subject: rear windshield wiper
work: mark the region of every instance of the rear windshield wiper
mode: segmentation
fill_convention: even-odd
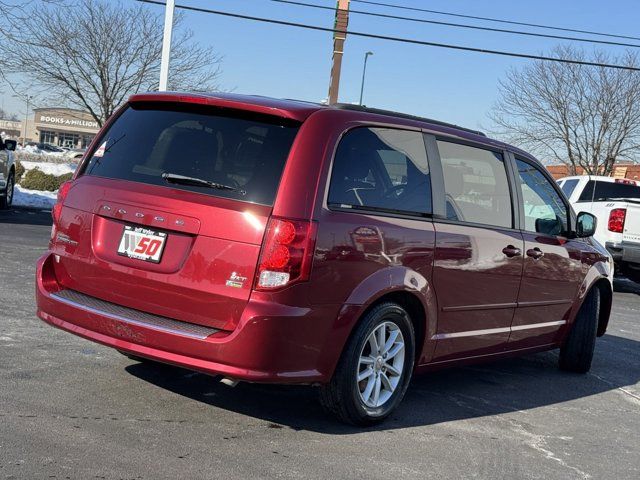
[[[165,172],[161,175],[166,182],[184,185],[189,185],[206,187],[221,190],[235,191],[242,195],[246,195],[246,191],[233,186],[223,184],[203,179]]]

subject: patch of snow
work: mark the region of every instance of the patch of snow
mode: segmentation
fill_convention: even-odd
[[[69,173],[73,173],[75,171],[76,165],[71,163],[59,163],[41,162],[21,161],[20,163],[22,164],[26,171],[37,168],[46,174],[52,174],[58,176]]]
[[[29,153],[47,156],[58,157],[64,155],[65,151],[58,152],[54,151],[42,150],[35,145],[28,145],[17,150]]]
[[[19,185],[15,186],[13,201],[13,206],[47,209],[51,209],[55,203],[57,198],[57,191],[53,192],[33,190],[24,189]]]

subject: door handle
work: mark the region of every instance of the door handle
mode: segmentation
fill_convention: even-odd
[[[509,245],[503,249],[502,252],[509,258],[522,255],[521,254],[521,249],[517,248],[512,245]]]
[[[543,252],[537,247],[535,247],[535,248],[527,250],[526,255],[536,260],[544,256],[544,252]]]

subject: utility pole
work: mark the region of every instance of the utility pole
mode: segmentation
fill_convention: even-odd
[[[362,107],[363,99],[363,95],[365,80],[367,61],[368,57],[374,53],[370,51],[369,51],[365,53],[363,71],[362,78],[360,96],[359,103]]]
[[[28,118],[29,114],[30,104],[34,97],[35,96],[31,95],[25,94],[24,97],[16,95],[13,96],[15,97],[24,99],[26,104],[26,109],[24,125],[24,132],[22,141],[22,145],[25,146],[26,142],[28,122]]]
[[[163,40],[162,51],[160,72],[159,91],[167,91],[170,57],[171,51],[173,20],[175,7],[175,0],[166,0],[165,13],[165,18]]]
[[[350,0],[337,0],[336,12],[334,29],[340,32],[334,32],[334,41],[333,56],[330,83],[328,101],[329,105],[337,103],[338,99],[342,59],[344,50],[344,45],[346,38],[346,33],[339,33],[346,32],[348,26],[349,10]]]

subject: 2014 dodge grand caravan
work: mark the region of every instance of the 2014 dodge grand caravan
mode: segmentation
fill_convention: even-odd
[[[612,296],[610,256],[591,238],[596,220],[589,214],[574,215],[562,193],[544,168],[529,154],[475,132],[432,120],[352,106],[331,106],[237,95],[158,93],[135,95],[106,123],[71,181],[62,186],[54,210],[50,249],[39,261],[37,271],[38,316],[47,323],[131,355],[249,382],[305,383],[319,385],[321,402],[343,421],[364,425],[382,420],[399,405],[413,373],[456,364],[560,348],[560,368],[585,373],[590,367],[595,340],[607,328]]]

